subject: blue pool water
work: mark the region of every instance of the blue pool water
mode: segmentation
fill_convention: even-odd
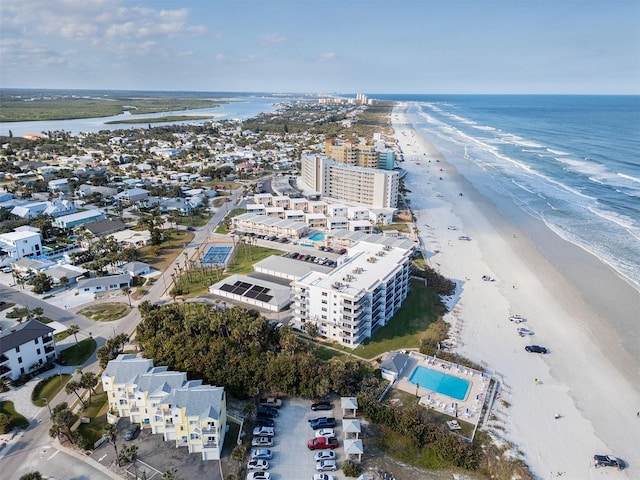
[[[326,238],[325,237],[324,233],[318,232],[316,233],[315,233],[309,237],[309,240],[316,241],[322,241]]]
[[[442,394],[458,400],[463,400],[466,398],[470,385],[469,381],[420,366],[414,369],[408,381],[414,385],[418,384],[422,388]]]

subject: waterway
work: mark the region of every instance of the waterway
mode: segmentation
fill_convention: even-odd
[[[140,119],[158,118],[171,115],[210,115],[215,118],[207,118],[184,121],[155,123],[154,126],[172,124],[201,124],[208,121],[231,119],[245,119],[252,118],[263,112],[268,113],[278,109],[276,104],[294,100],[290,98],[254,96],[240,96],[221,99],[227,103],[211,108],[163,112],[152,114],[141,114]],[[64,131],[73,134],[84,132],[96,132],[104,130],[115,130],[141,128],[146,128],[150,122],[146,121],[139,124],[107,124],[107,122],[122,120],[129,120],[136,117],[129,112],[126,112],[115,116],[65,120],[30,121],[20,122],[0,122],[0,136],[9,136],[9,130],[14,137],[21,137],[28,133],[37,134],[48,131]]]

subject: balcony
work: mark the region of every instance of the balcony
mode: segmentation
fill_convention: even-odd
[[[3,354],[1,355],[0,356],[0,365],[5,363],[9,361],[8,357],[7,357]]]
[[[11,372],[11,369],[6,366],[0,366],[0,376],[1,376],[9,372]]]
[[[45,353],[50,353],[55,351],[55,347],[48,345],[44,348]]]
[[[206,449],[218,449],[218,445],[217,442],[213,441],[215,442],[203,442],[203,448]]]
[[[205,434],[217,435],[218,434],[218,430],[216,426],[207,426],[202,428],[202,433]]]
[[[43,344],[47,344],[52,342],[53,341],[53,337],[42,337],[42,340]]]

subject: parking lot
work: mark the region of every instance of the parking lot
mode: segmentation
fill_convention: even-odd
[[[310,480],[316,472],[314,457],[316,453],[323,450],[310,451],[307,447],[307,441],[313,437],[315,433],[309,425],[308,419],[325,416],[337,418],[337,425],[334,429],[339,442],[339,448],[335,448],[338,470],[334,472],[326,472],[341,480],[346,478],[340,470],[345,459],[343,447],[342,423],[340,418],[342,414],[338,399],[332,402],[334,407],[333,411],[323,411],[315,412],[310,409],[311,402],[297,398],[291,399],[287,398],[279,412],[279,416],[275,420],[275,430],[274,445],[270,448],[273,452],[273,459],[269,461],[270,465],[269,471],[273,480],[289,480],[293,479]]]

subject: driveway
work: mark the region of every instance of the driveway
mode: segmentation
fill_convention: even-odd
[[[307,441],[314,437],[314,432],[309,425],[308,419],[323,416],[333,416],[337,418],[341,413],[338,402],[334,400],[334,411],[314,412],[310,409],[311,401],[296,398],[288,399],[284,403],[279,415],[275,420],[276,434],[273,447],[274,457],[270,462],[270,472],[274,480],[309,479],[316,473],[314,456],[317,451],[310,451],[307,447]],[[343,439],[341,422],[338,418],[338,425],[335,429],[340,447],[334,450],[337,455],[337,465],[340,469],[344,460]],[[334,475],[337,479],[342,480],[347,479],[339,469],[335,472],[326,472]]]

